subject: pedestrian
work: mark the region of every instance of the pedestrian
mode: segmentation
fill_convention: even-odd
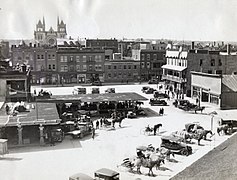
[[[9,115],[10,107],[8,105],[7,103],[5,109],[6,107],[6,114]]]
[[[99,121],[97,119],[96,124],[96,129],[99,129]]]
[[[162,108],[162,115],[164,115],[164,108]]]
[[[92,128],[92,138],[94,141],[95,134],[95,130],[96,129]]]
[[[162,109],[160,107],[159,111],[159,115],[163,114],[162,113]]]
[[[100,123],[101,128],[103,124],[103,118],[101,116]]]

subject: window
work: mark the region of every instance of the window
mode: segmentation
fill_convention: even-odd
[[[45,66],[41,65],[41,71],[44,71],[44,67]]]
[[[85,61],[86,63],[86,56],[84,56],[82,58],[84,63]]]
[[[199,62],[199,66],[202,66],[203,62],[203,59],[200,59]]]
[[[48,55],[48,59],[51,59],[51,55],[49,53]]]
[[[147,54],[147,61],[151,60],[150,59],[150,54]]]
[[[208,70],[208,74],[212,74],[212,70]]]
[[[128,66],[124,65],[124,69],[128,68],[126,67]]]
[[[73,62],[73,56],[70,56],[70,62]]]
[[[83,69],[81,70],[86,71],[87,71],[87,65],[83,65]]]
[[[211,66],[215,66],[215,59],[211,59]]]
[[[89,56],[89,62],[92,62],[92,56]]]
[[[144,66],[144,62],[141,62],[141,68],[142,68],[146,67]]]
[[[55,71],[55,64],[53,64],[53,68]]]
[[[108,73],[108,78],[111,78],[111,73]]]
[[[114,65],[114,69],[117,69],[117,66]]]
[[[147,68],[150,69],[150,62],[147,62]]]
[[[222,74],[222,70],[216,70],[216,74]]]
[[[128,77],[131,77],[131,72],[128,72]]]
[[[78,62],[80,62],[80,57],[78,56],[76,56],[76,62],[80,63]]]
[[[138,66],[134,65],[134,69],[137,69],[137,67]]]
[[[144,62],[145,58],[145,55],[143,53],[141,58]]]
[[[55,59],[55,54],[52,54],[52,59]]]
[[[44,55],[41,55],[41,59],[44,59]]]
[[[97,62],[101,62],[102,60],[102,59],[101,55],[95,55],[95,61]]]
[[[114,77],[117,77],[117,73],[115,71],[114,73]]]
[[[234,75],[237,75],[237,72],[233,72]]]
[[[51,70],[51,65],[49,63],[49,70]]]
[[[128,65],[128,69],[131,69],[131,65]]]
[[[118,69],[121,69],[121,65],[118,65]]]
[[[157,60],[157,54],[153,54],[153,60]]]
[[[40,59],[40,55],[37,55],[37,59]],[[18,59],[19,59],[19,58],[18,57]]]
[[[108,69],[111,69],[111,65],[108,65]]]
[[[68,66],[66,65],[61,65],[61,67],[60,71],[63,72],[67,72],[68,70]]]
[[[219,59],[218,64],[220,66],[222,66],[222,63],[221,59]]]

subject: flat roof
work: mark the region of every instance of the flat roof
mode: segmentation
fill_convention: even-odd
[[[83,94],[65,95],[57,95],[53,96],[49,99],[39,99],[36,101],[41,102],[49,102],[53,103],[62,102],[66,103],[67,102],[101,102],[116,101],[114,102],[123,101],[130,101],[128,100],[135,101],[143,101],[148,100],[148,99],[136,93],[132,93],[128,92],[130,93],[112,93],[94,94]]]
[[[36,124],[34,125],[44,124],[42,125],[46,124],[50,125],[59,124],[61,120],[59,117],[57,110],[56,105],[52,103],[31,103],[30,102],[29,107],[30,105],[29,112],[19,112],[17,116],[13,116],[5,115],[5,118],[0,122],[0,126],[17,126],[18,124],[25,125],[31,125]]]

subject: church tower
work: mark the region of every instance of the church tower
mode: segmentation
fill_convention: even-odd
[[[63,21],[62,19],[60,23],[59,16],[57,19],[57,38],[66,38],[67,33],[66,30],[66,25]]]
[[[45,29],[45,20],[43,16],[43,24],[41,20],[40,19],[36,25],[36,30],[34,32],[34,39],[38,41],[40,43],[44,43],[45,38],[46,34]]]

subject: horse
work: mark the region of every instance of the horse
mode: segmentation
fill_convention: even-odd
[[[114,129],[116,121],[118,124],[119,122],[119,127],[121,127],[121,123],[124,118],[125,120],[125,117],[124,116],[121,116],[117,117],[113,119],[112,120],[112,126]]]
[[[138,168],[137,169],[137,173],[141,174],[140,167],[141,169],[141,166],[149,169],[148,175],[150,176],[150,175],[154,176],[154,174],[152,170],[154,166],[159,167],[161,164],[162,162],[164,165],[164,159],[155,154],[152,154],[148,157],[150,158],[139,158],[137,157],[129,158],[129,161],[126,161],[126,165],[128,165],[125,167],[129,167],[132,172],[134,167]]]
[[[154,135],[156,135],[156,134],[157,129],[159,133],[159,128],[162,127],[162,124],[156,124],[156,126],[155,124],[153,128],[154,132]]]
[[[175,156],[174,152],[170,151],[170,150],[163,147],[160,148],[157,148],[156,151],[157,154],[160,154],[160,157],[162,157],[167,160],[170,161],[171,161],[170,156],[172,155],[174,158]]]
[[[210,134],[211,134],[212,137],[214,135],[211,130],[206,130],[198,129],[194,132],[197,133],[201,134],[202,138],[202,139],[206,140],[207,139],[207,135]]]

